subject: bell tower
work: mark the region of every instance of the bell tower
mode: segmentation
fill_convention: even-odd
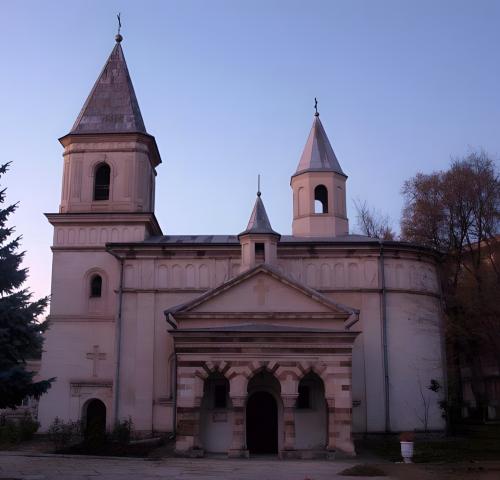
[[[296,171],[291,178],[291,187],[293,191],[293,212],[292,235],[299,237],[334,237],[348,234],[348,220],[346,212],[346,183],[347,177],[341,168],[324,129],[316,109],[312,127]]]
[[[64,163],[62,193],[59,212],[64,214],[90,212],[126,213],[154,212],[154,191],[156,168],[161,161],[154,137],[147,133],[129,73],[121,45],[122,36],[117,34],[115,45],[102,71],[92,89],[70,132],[59,140],[64,148]]]

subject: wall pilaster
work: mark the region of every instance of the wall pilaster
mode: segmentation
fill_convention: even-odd
[[[283,405],[284,436],[284,443],[283,447],[285,451],[291,451],[295,449],[295,417],[294,413],[296,402],[298,395],[282,395]]]
[[[246,447],[246,442],[245,435],[246,431],[245,426],[246,417],[245,406],[246,397],[244,396],[231,397],[233,408],[233,424],[232,439],[230,449],[227,454],[231,458],[249,458],[249,453]]]

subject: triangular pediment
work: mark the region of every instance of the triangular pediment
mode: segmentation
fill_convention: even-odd
[[[248,314],[293,314],[297,315],[310,314],[317,314],[346,319],[358,311],[336,303],[312,289],[284,275],[270,266],[263,264],[239,275],[231,280],[185,304],[173,308],[166,311],[167,314],[204,314],[208,313],[221,314],[237,313]]]

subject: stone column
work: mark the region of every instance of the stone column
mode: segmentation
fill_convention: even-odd
[[[326,398],[328,409],[328,440],[327,451],[331,452],[340,451],[349,455],[355,456],[355,450],[352,438],[352,406],[349,396],[349,400],[345,399],[340,399]]]
[[[283,405],[284,439],[283,450],[280,455],[284,458],[297,458],[295,447],[295,408],[298,395],[294,394],[292,395],[282,395]]]
[[[175,452],[181,455],[192,457],[201,457],[204,453],[202,448],[201,448],[199,435],[200,417],[200,411],[201,399],[197,399],[194,406],[177,406],[177,426]]]
[[[249,458],[249,453],[246,447],[246,441],[245,434],[246,436],[245,415],[245,403],[246,397],[236,396],[231,398],[233,409],[232,439],[230,448],[228,452],[228,457],[233,458]]]
[[[327,441],[327,452],[331,452],[334,455],[336,448],[336,443],[335,420],[335,400],[332,398],[325,398],[327,405],[327,432],[328,436]]]
[[[195,374],[195,370],[190,366],[183,366],[181,360],[178,365],[177,374],[177,395],[176,418],[176,441],[175,450],[179,455],[196,457],[203,456],[203,450],[201,449],[199,433],[200,431],[200,410],[203,393],[203,380]]]

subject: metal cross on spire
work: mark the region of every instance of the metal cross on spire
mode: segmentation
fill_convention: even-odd
[[[123,40],[123,38],[120,32],[121,30],[122,25],[121,24],[121,13],[118,13],[117,15],[118,25],[118,29],[117,34],[115,37],[116,42],[119,43]]]
[[[261,196],[260,181],[260,174],[258,174],[258,185],[257,196],[261,197],[259,196]]]
[[[318,101],[316,97],[314,98],[315,102],[314,106],[315,112],[315,116],[319,116],[318,107]]]

